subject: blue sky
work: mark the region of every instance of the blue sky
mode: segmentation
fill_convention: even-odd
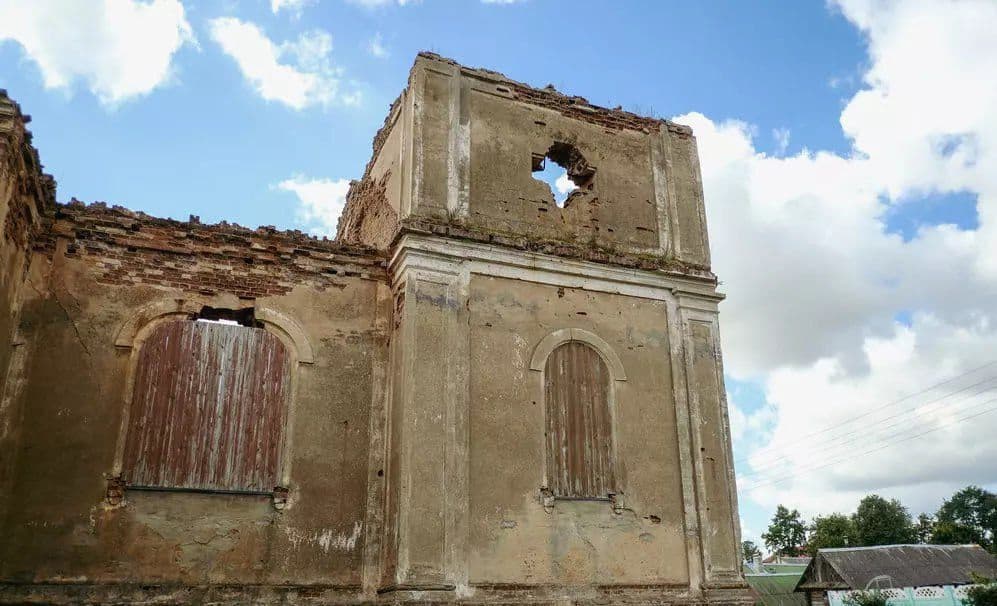
[[[266,225],[332,233],[348,180],[361,176],[373,138],[419,50],[429,50],[539,86],[549,84],[598,104],[676,119],[695,127],[700,147],[715,265],[728,297],[721,314],[744,534],[756,540],[778,502],[801,509],[807,516],[852,509],[860,496],[873,491],[903,499],[915,513],[932,510],[954,489],[971,482],[993,486],[997,480],[997,447],[990,438],[997,422],[987,411],[987,390],[959,401],[954,389],[997,374],[997,366],[970,371],[997,358],[997,223],[997,117],[993,66],[997,64],[997,6],[987,0],[836,0],[832,2],[664,2],[424,0],[106,0],[90,3],[0,1],[0,82],[34,119],[31,126],[47,170],[57,176],[60,200],[105,201],[162,216]],[[869,454],[827,433],[801,444],[798,436],[842,424],[885,449]],[[915,441],[916,427],[933,430]],[[908,425],[890,425],[898,412]],[[913,466],[909,443],[919,446]]]
[[[790,151],[803,145],[837,150],[847,145],[835,121],[844,91],[830,87],[830,80],[853,78],[863,57],[861,39],[847,21],[818,3],[626,3],[533,1],[507,5],[460,1],[426,1],[419,5],[367,7],[338,0],[307,3],[298,16],[285,10],[274,15],[268,1],[186,3],[187,17],[200,48],[187,44],[175,53],[171,80],[149,94],[108,109],[78,84],[65,90],[46,90],[39,71],[16,42],[0,45],[0,81],[37,119],[32,126],[46,166],[59,180],[61,196],[112,202],[158,214],[184,218],[193,212],[206,220],[228,219],[248,224],[293,225],[294,195],[269,186],[296,174],[339,179],[359,176],[369,155],[370,142],[392,100],[404,86],[415,52],[430,50],[540,86],[549,83],[600,104],[671,116],[695,110],[717,118],[737,118],[755,124],[762,134],[781,127],[793,132]],[[274,42],[286,42],[317,28],[332,35],[332,62],[363,99],[357,106],[318,105],[299,110],[256,96],[234,63],[210,37],[208,20],[229,15],[257,24]],[[372,57],[367,45],[378,35],[389,56]],[[758,143],[773,149],[777,142],[766,134]]]

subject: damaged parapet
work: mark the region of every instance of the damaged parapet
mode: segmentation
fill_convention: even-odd
[[[411,72],[407,88],[392,106],[384,125],[375,137],[373,155],[361,180],[352,184],[337,238],[387,248],[401,231],[431,233],[643,268],[678,268],[708,273],[710,262],[696,144],[690,128],[669,121],[591,105],[585,98],[561,94],[551,87],[539,90],[487,70],[467,68],[433,54],[421,53]],[[532,176],[549,162],[561,165],[575,188],[562,207],[557,204],[550,186]]]
[[[42,167],[37,150],[32,146],[32,133],[25,127],[31,120],[30,116],[22,114],[19,105],[8,97],[6,90],[0,89],[0,209],[5,238],[23,250],[37,230],[41,214],[55,206],[56,183],[52,176],[42,172]]]

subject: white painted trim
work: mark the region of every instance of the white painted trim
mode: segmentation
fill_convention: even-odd
[[[511,249],[502,246],[414,234],[405,234],[397,245],[388,267],[396,279],[412,267],[451,271],[455,261],[461,263],[470,273],[529,281],[544,284],[631,296],[655,300],[671,301],[680,296],[689,302],[696,301],[701,308],[714,309],[725,296],[716,292],[716,285],[712,280],[674,272],[632,269],[551,255]]]
[[[530,369],[542,372],[545,368],[548,357],[556,348],[568,342],[584,342],[598,352],[608,366],[612,378],[616,381],[627,381],[623,365],[615,352],[607,342],[595,334],[581,328],[564,328],[548,334],[537,346],[531,359]]]

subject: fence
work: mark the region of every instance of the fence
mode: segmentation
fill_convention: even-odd
[[[909,587],[901,588],[889,588],[874,590],[882,593],[887,599],[888,606],[964,606],[967,592],[971,585],[955,586],[948,585],[944,586],[929,586],[913,588]],[[829,606],[848,606],[846,599],[858,591],[828,591],[828,598]]]

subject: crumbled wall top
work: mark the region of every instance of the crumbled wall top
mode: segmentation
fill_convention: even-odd
[[[459,233],[489,240],[522,241],[531,249],[547,241],[555,246],[540,247],[562,256],[597,260],[608,264],[710,274],[709,250],[697,147],[691,128],[665,120],[592,104],[583,97],[563,94],[550,86],[538,89],[490,70],[464,67],[452,59],[425,52],[418,54],[404,91],[393,103],[373,142],[373,153],[361,180],[352,185],[336,238],[387,249],[405,232],[447,227],[449,238]],[[573,186],[567,199],[560,199],[540,175],[550,161],[564,169]]]
[[[509,78],[501,73],[482,68],[471,68],[460,64],[454,60],[429,52],[420,52],[418,56],[459,67],[463,75],[469,76],[507,86],[516,100],[551,109],[573,118],[598,124],[610,128],[638,130],[644,132],[654,132],[665,128],[674,133],[686,136],[692,136],[692,128],[663,119],[643,116],[624,110],[620,107],[611,109],[592,104],[585,97],[568,95],[557,91],[552,84],[540,89]]]
[[[383,253],[358,245],[352,245],[312,236],[296,230],[281,231],[269,226],[252,229],[224,222],[214,225],[202,224],[196,215],[186,221],[158,218],[117,206],[110,207],[103,203],[86,205],[74,199],[69,204],[57,204],[35,246],[36,251],[50,256],[57,253],[58,241],[66,241],[65,255],[93,265],[97,282],[105,284],[145,284],[207,294],[230,293],[246,298],[285,294],[300,284],[320,290],[344,286],[350,278],[386,280],[386,259]]]
[[[23,114],[19,105],[10,98],[5,89],[0,89],[0,160],[5,164],[4,168],[14,174],[23,175],[22,181],[19,185],[23,193],[30,193],[40,207],[36,210],[40,212],[45,208],[50,208],[55,204],[56,182],[52,176],[43,172],[38,152],[32,144],[32,133],[25,127],[31,120],[30,115]]]

